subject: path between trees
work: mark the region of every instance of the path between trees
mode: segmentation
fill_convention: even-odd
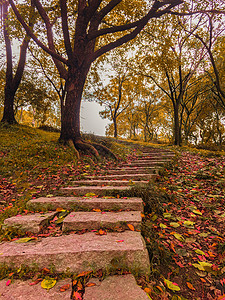
[[[48,291],[42,288],[35,280],[26,282],[4,280],[0,282],[0,299],[64,299],[109,300],[113,299],[142,300],[149,299],[148,295],[137,285],[133,276],[129,272],[136,274],[147,274],[149,270],[149,258],[145,243],[140,233],[143,209],[143,202],[141,198],[112,196],[122,193],[126,194],[135,185],[148,185],[150,179],[157,175],[159,167],[173,158],[174,153],[163,150],[156,150],[149,148],[145,148],[143,153],[134,160],[128,163],[124,163],[115,168],[102,173],[104,175],[86,177],[85,180],[79,180],[61,190],[61,195],[55,197],[49,196],[30,200],[27,204],[28,214],[13,217],[5,220],[6,226],[17,226],[21,231],[33,233],[27,237],[8,242],[0,243],[0,262],[18,269],[23,265],[33,266],[36,264],[39,268],[46,269],[46,275],[53,265],[56,272],[66,272],[70,271],[79,274],[83,272],[76,280],[67,279],[57,282],[55,286]],[[43,233],[43,228],[53,228],[55,223],[62,224],[61,229],[53,236]],[[100,275],[105,272],[109,273],[119,269],[122,275],[107,276],[102,282],[99,277],[93,278],[92,273]],[[46,282],[47,287],[55,284],[54,279],[48,278]]]

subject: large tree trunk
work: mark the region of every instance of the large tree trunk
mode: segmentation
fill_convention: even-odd
[[[17,122],[15,118],[14,111],[14,102],[15,92],[13,91],[6,85],[5,88],[4,108],[3,117],[1,121],[9,124],[16,124]]]
[[[82,71],[75,70],[74,72],[70,72],[68,78],[66,82],[66,93],[65,97],[64,102],[61,107],[62,111],[61,112],[61,131],[60,140],[66,142],[72,139],[74,143],[81,140],[80,125],[80,113],[82,94],[86,77],[86,72]]]

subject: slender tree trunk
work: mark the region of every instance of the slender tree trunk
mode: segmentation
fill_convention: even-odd
[[[118,137],[118,133],[117,126],[116,118],[113,118],[114,132],[114,137],[117,138]]]
[[[174,109],[174,145],[176,145],[180,146],[181,144],[181,131],[179,119],[179,107],[177,104]]]

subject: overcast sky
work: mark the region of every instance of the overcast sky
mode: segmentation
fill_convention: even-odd
[[[99,111],[105,109],[98,104],[99,103],[93,102],[82,101],[81,112],[81,128],[82,132],[89,133],[95,133],[93,134],[104,136],[105,134],[105,128],[108,123],[109,125],[109,120],[103,119],[99,116]]]

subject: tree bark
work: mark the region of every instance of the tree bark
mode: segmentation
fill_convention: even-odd
[[[5,88],[4,108],[3,116],[1,122],[7,123],[10,124],[16,124],[17,122],[15,118],[14,111],[14,102],[15,92],[10,89],[10,86],[6,85]]]
[[[74,70],[70,70],[68,75],[68,79],[66,81],[66,91],[65,98],[61,106],[61,130],[60,141],[66,142],[72,139],[74,143],[81,140],[80,125],[80,113],[82,94],[86,77],[87,70],[81,70],[74,68]]]
[[[116,118],[113,119],[114,131],[114,138],[117,138],[118,136],[117,123]]]
[[[25,66],[26,60],[27,50],[30,39],[28,35],[25,36],[22,43],[20,47],[20,55],[16,71],[13,77],[13,61],[11,41],[10,39],[8,27],[8,2],[4,1],[2,5],[3,13],[3,29],[4,37],[6,52],[6,78],[5,87],[4,108],[3,117],[1,121],[9,124],[13,124],[17,123],[15,118],[14,105],[14,101],[15,95],[21,82]],[[30,28],[33,28],[33,21],[31,21],[32,11],[32,6],[31,8],[29,24]]]
[[[181,129],[179,117],[179,105],[176,105],[174,108],[174,145],[182,146],[181,145]]]

